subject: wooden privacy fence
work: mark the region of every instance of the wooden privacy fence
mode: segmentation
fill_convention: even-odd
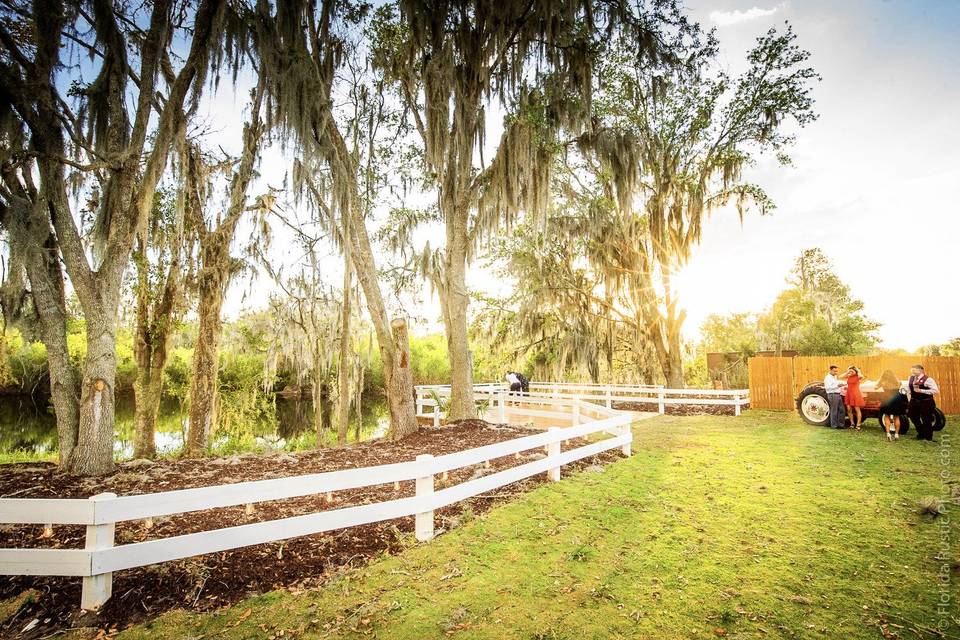
[[[923,365],[927,373],[936,380],[940,388],[940,393],[936,398],[938,406],[947,414],[960,413],[960,357],[934,356],[901,356],[879,355],[875,356],[808,356],[786,357],[755,357],[749,359],[749,392],[753,408],[795,410],[795,400],[804,387],[811,382],[822,381],[830,365],[834,364],[844,370],[851,364],[858,366],[869,380],[877,380],[885,370],[890,369],[902,380],[909,378],[911,366],[918,363]]]
[[[401,517],[415,516],[416,539],[426,541],[434,536],[434,510],[541,473],[558,482],[562,465],[618,447],[629,457],[632,443],[631,414],[576,400],[564,403],[575,417],[571,426],[441,456],[421,455],[414,461],[300,476],[130,496],[102,494],[86,499],[0,499],[0,524],[86,525],[86,543],[84,549],[0,549],[0,574],[77,576],[83,578],[81,607],[94,610],[111,597],[112,572]],[[327,493],[328,501],[332,492],[404,481],[415,482],[415,495],[377,503],[319,511],[315,513],[115,546],[115,523]],[[546,457],[435,491],[435,475],[542,447],[546,448]],[[561,443],[570,439],[605,434],[613,436],[561,452]],[[598,418],[581,423],[579,416],[589,414]],[[519,406],[511,411],[524,412]]]
[[[477,401],[487,403],[487,417],[503,421],[508,411],[513,413],[515,407],[525,407],[526,414],[539,417],[568,419],[574,414],[564,408],[575,400],[586,401],[594,404],[601,403],[608,409],[612,408],[614,402],[628,402],[657,405],[658,413],[664,414],[666,405],[718,405],[734,407],[734,413],[739,416],[743,408],[751,404],[750,389],[723,390],[709,389],[669,389],[659,385],[591,384],[543,382],[531,382],[529,393],[510,392],[507,383],[482,383],[474,386],[474,396]],[[432,419],[434,426],[439,426],[445,414],[445,401],[451,394],[449,385],[425,385],[417,387],[416,410],[418,417]],[[558,411],[534,409],[527,405],[558,405],[564,410]]]

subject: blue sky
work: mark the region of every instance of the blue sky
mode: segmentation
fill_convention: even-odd
[[[815,91],[820,119],[798,134],[793,167],[783,168],[762,161],[750,176],[768,189],[778,206],[772,216],[747,218],[742,226],[732,211],[719,211],[706,226],[703,245],[680,278],[680,290],[689,313],[688,334],[695,334],[702,319],[712,312],[753,311],[768,305],[784,285],[784,278],[796,254],[804,247],[820,246],[836,264],[838,274],[865,303],[868,315],[883,323],[880,333],[886,347],[912,348],[960,336],[960,298],[956,281],[960,273],[957,239],[960,228],[960,46],[960,3],[954,0],[828,1],[795,0],[787,2],[688,2],[689,9],[702,24],[717,27],[725,61],[734,71],[756,35],[789,19],[823,79]]]

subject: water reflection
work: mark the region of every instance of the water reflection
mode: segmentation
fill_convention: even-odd
[[[313,429],[313,408],[310,399],[276,396],[272,412],[248,426],[243,434],[220,435],[214,439],[213,448],[216,452],[234,452],[246,450],[268,450],[312,448],[316,446],[316,436]],[[41,455],[53,454],[57,448],[56,422],[52,410],[45,399],[32,400],[29,396],[0,396],[0,454],[20,451]],[[155,440],[158,455],[169,455],[177,453],[183,445],[188,424],[188,410],[175,400],[166,400],[161,404]],[[131,458],[133,450],[134,407],[132,395],[124,394],[117,399],[114,448],[115,456],[120,459]],[[389,418],[385,403],[381,399],[364,400],[359,422],[359,439],[364,440],[384,435],[389,425]],[[355,413],[351,418],[349,441],[358,440],[358,418]],[[333,444],[336,439],[335,433],[324,433],[324,446]]]
[[[34,401],[30,396],[0,396],[0,452],[27,451],[40,455],[52,453],[57,450],[57,441],[55,417],[45,401],[41,400]]]

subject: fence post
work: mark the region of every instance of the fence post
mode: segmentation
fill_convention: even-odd
[[[550,442],[547,446],[547,455],[548,459],[554,459],[558,458],[561,452],[561,443],[559,437],[559,433],[560,429],[557,427],[550,427],[549,432],[559,438],[554,442]],[[547,474],[549,480],[555,482],[560,480],[561,474],[561,469],[559,465],[548,469]]]
[[[433,415],[433,427],[439,427],[441,422],[440,415],[440,406],[438,401],[434,406]]]
[[[502,424],[506,422],[506,393],[502,388],[498,393],[499,417],[499,422]]]
[[[432,508],[430,511],[420,512],[415,515],[415,534],[418,541],[425,542],[433,539],[434,535],[434,514]],[[434,477],[432,473],[423,477],[418,477],[415,482],[415,495],[418,497],[429,496],[434,493]],[[417,455],[416,462],[426,462],[432,460],[434,456],[430,454]]]
[[[623,455],[627,457],[631,456],[633,435],[632,428],[632,421],[629,419],[625,419],[625,421],[621,428],[621,435],[629,435],[629,441],[621,446],[621,450]]]
[[[575,397],[573,400],[572,413],[573,413],[572,422],[573,426],[581,425],[581,406],[579,397]]]
[[[661,415],[665,413],[665,405],[664,400],[665,396],[662,386],[658,390],[658,411]]]
[[[740,416],[741,414],[741,398],[739,394],[736,394],[734,398],[735,400],[735,416]]]
[[[612,391],[610,387],[608,386],[606,390],[606,406],[608,409],[612,409]]]
[[[423,412],[423,396],[418,392],[416,399],[416,413],[419,417]]]
[[[90,611],[99,609],[112,595],[112,572],[101,574],[83,577],[81,600],[81,609]],[[108,523],[87,525],[86,530],[85,551],[95,551],[114,547],[115,523]],[[88,498],[94,502],[94,514],[96,517],[96,503],[117,498],[115,493],[103,493]]]

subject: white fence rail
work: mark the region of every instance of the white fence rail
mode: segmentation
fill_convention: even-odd
[[[568,408],[568,412],[550,411],[571,419],[571,426],[441,456],[421,455],[415,461],[291,477],[130,496],[102,494],[85,499],[0,499],[0,524],[87,525],[85,549],[0,549],[0,575],[51,575],[83,577],[81,608],[96,609],[112,595],[112,572],[401,517],[415,516],[416,539],[424,542],[434,537],[434,510],[540,473],[557,482],[563,465],[619,447],[624,455],[630,455],[632,436],[630,415],[574,398],[543,398],[524,398],[524,404]],[[114,547],[115,523],[311,495],[320,495],[355,488],[400,482],[415,481],[415,496],[367,504],[123,545]],[[546,457],[438,490],[433,487],[435,475],[538,448],[546,448]],[[614,436],[561,452],[562,441],[591,436],[605,433]],[[580,424],[582,413],[603,416]],[[514,413],[538,411],[527,407],[511,408]]]
[[[606,408],[612,409],[614,402],[630,402],[657,405],[658,413],[664,414],[667,405],[714,405],[734,407],[734,414],[740,416],[743,407],[750,405],[749,389],[722,390],[712,389],[671,389],[656,385],[613,385],[545,382],[530,382],[530,393],[510,392],[507,383],[482,383],[474,386],[474,395],[478,402],[487,402],[490,409],[536,404],[539,400],[548,400],[554,403],[575,399],[592,402],[602,402]],[[425,385],[417,387],[417,416],[432,419],[435,426],[439,426],[445,414],[445,399],[450,396],[450,385]],[[542,417],[555,417],[548,413]]]

